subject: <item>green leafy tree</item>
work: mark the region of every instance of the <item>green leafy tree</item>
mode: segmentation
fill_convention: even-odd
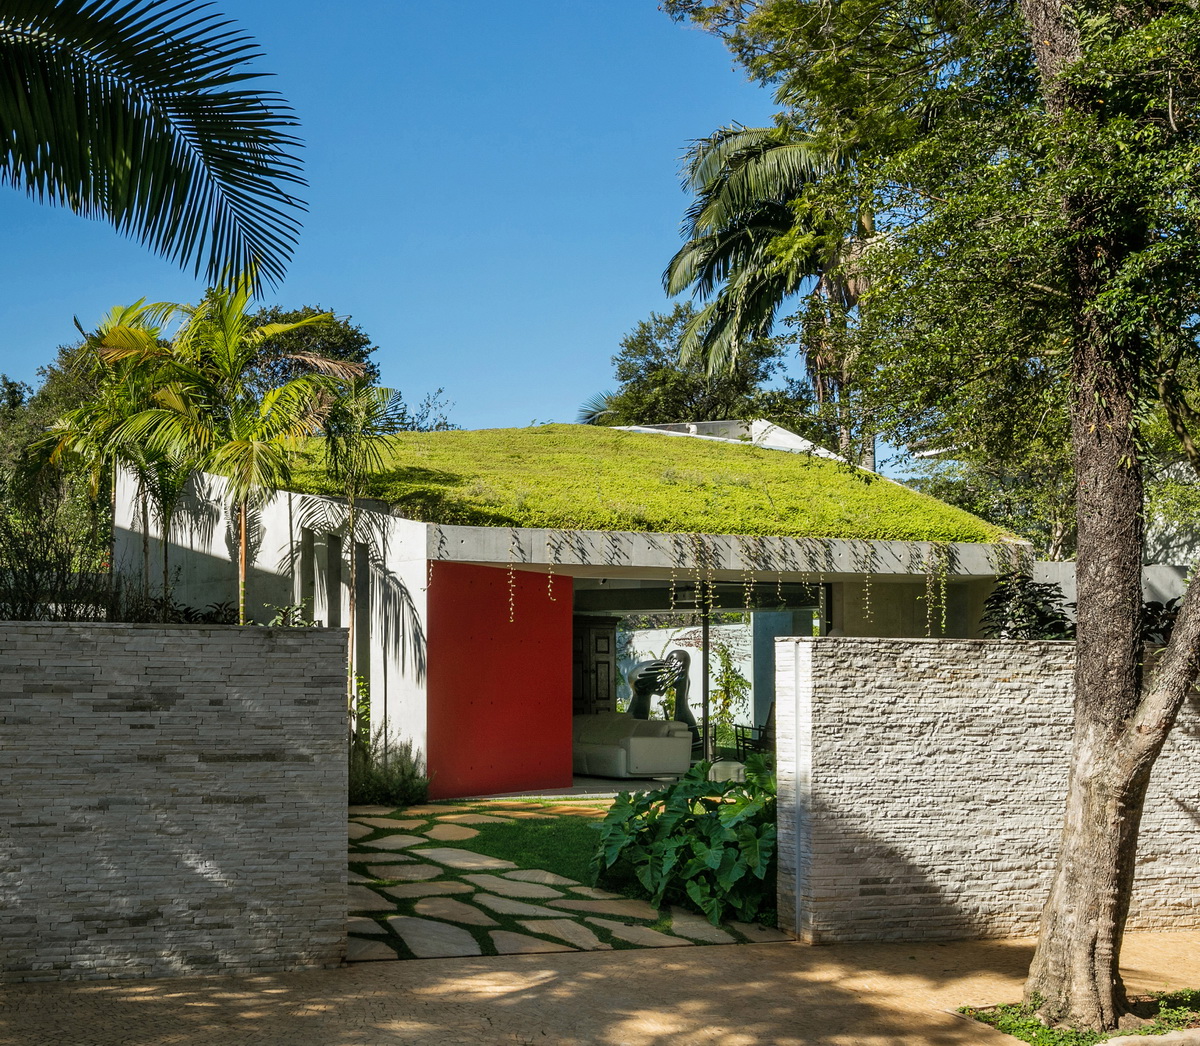
[[[1032,543],[1038,558],[1057,561],[1075,557],[1075,487],[1065,409],[1051,409],[1031,423],[997,424],[998,418],[982,419],[973,440],[938,450],[925,446],[925,456],[919,458],[915,474],[905,479],[906,484],[1013,531]]]
[[[378,348],[367,333],[349,317],[340,317],[319,306],[306,306],[296,309],[285,309],[279,306],[259,308],[251,317],[252,327],[298,324],[284,333],[276,334],[264,347],[264,354],[255,368],[264,387],[273,387],[302,374],[314,372],[312,366],[304,362],[306,356],[343,361],[360,365],[364,376],[371,385],[379,381],[379,367],[371,358]]]
[[[681,346],[697,314],[690,303],[678,303],[670,314],[653,313],[622,339],[620,352],[612,358],[619,387],[581,406],[579,422],[612,425],[639,425],[764,417],[789,425],[812,425],[809,409],[813,403],[805,388],[794,382],[782,390],[767,385],[783,369],[783,344],[761,338],[746,347],[727,370],[710,373],[704,360],[698,357],[681,363]]]
[[[357,377],[361,366],[306,354],[302,360],[316,373],[305,373],[262,392],[256,368],[268,339],[292,330],[296,324],[253,325],[248,310],[251,289],[246,281],[234,290],[211,289],[200,305],[179,307],[186,318],[169,342],[137,326],[113,326],[97,343],[98,356],[110,367],[132,366],[149,377],[151,405],[132,414],[112,431],[117,443],[148,447],[152,452],[174,456],[226,478],[226,497],[235,515],[237,530],[238,621],[245,624],[249,514],[256,499],[286,483],[290,476],[290,461],[301,440],[318,432],[337,394],[336,380]]]
[[[1200,594],[1190,589],[1162,655],[1148,664],[1141,645],[1144,420],[1161,409],[1185,458],[1200,466],[1193,434],[1197,413],[1184,375],[1197,357],[1196,317],[1200,315],[1200,210],[1196,173],[1200,150],[1200,14],[1186,3],[1122,6],[1058,0],[1018,0],[976,5],[875,0],[829,6],[810,0],[673,0],[668,8],[722,33],[755,75],[773,84],[788,121],[854,158],[853,192],[880,218],[878,236],[846,268],[865,272],[870,289],[855,332],[878,383],[896,405],[895,426],[923,425],[951,444],[975,440],[970,422],[988,402],[1035,418],[1047,387],[1064,402],[1075,474],[1077,541],[1077,653],[1071,769],[1062,842],[1026,992],[1046,1022],[1111,1029],[1128,1006],[1118,966],[1122,932],[1129,909],[1142,807],[1152,767],[1200,668]]]
[[[169,318],[174,306],[141,302],[112,309],[80,348],[70,356],[70,367],[77,372],[86,372],[87,400],[57,418],[40,438],[33,439],[23,451],[23,469],[36,468],[42,461],[86,477],[88,494],[94,500],[115,490],[115,469],[125,466],[135,478],[142,521],[142,596],[148,599],[150,580],[149,524],[151,502],[155,500],[166,531],[183,485],[179,475],[186,475],[186,465],[176,462],[172,455],[155,450],[139,442],[120,438],[121,427],[131,416],[151,405],[152,374],[129,359],[112,366],[103,365],[96,350],[108,338],[136,339],[137,344],[156,341],[162,335],[162,323]],[[162,542],[164,602],[169,594],[169,543]]]
[[[261,75],[248,64],[258,56],[253,42],[198,0],[150,0],[121,4],[104,0],[0,1],[0,63],[7,73],[0,83],[0,179],[40,200],[68,207],[80,215],[105,219],[166,257],[218,281],[241,274],[252,282],[281,280],[298,233],[300,201],[292,193],[303,184],[290,111],[275,93],[251,89]]]

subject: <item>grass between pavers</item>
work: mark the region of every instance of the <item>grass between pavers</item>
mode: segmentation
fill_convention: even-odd
[[[512,862],[520,868],[546,870],[586,884],[591,881],[588,867],[597,836],[588,826],[593,818],[554,815],[533,819],[515,819],[509,824],[466,824],[480,834],[468,840],[430,841],[397,852],[421,861],[420,850],[429,847],[465,849]],[[385,892],[383,887],[402,885],[403,880],[377,880],[355,884],[369,888],[386,899],[395,907],[389,912],[355,912],[356,916],[374,919],[379,925],[379,932],[402,958],[416,958],[398,934],[393,934],[385,920],[394,915],[430,918],[418,914],[415,907],[422,898],[395,898]],[[519,924],[518,920],[529,916],[507,915],[477,906],[495,921],[493,925],[483,926],[449,922],[471,934],[485,955],[498,955],[489,935],[490,931],[505,930],[559,945],[570,945],[557,937],[537,933]],[[459,801],[445,804],[447,813],[477,813],[505,817],[506,810],[487,801],[467,802]],[[583,922],[597,937],[615,950],[634,949],[640,947],[610,936],[603,928]],[[375,828],[371,834],[353,841],[357,845],[398,833],[421,834],[422,828],[404,829]],[[372,816],[400,821],[424,819],[427,826],[442,815],[410,814],[403,808],[389,814]],[[669,916],[661,915],[655,920],[619,919],[624,923],[646,926],[669,933]],[[436,881],[461,881],[479,892],[486,892],[463,878],[469,871],[446,868]],[[349,869],[366,876],[368,866],[349,855]],[[558,917],[582,921],[581,913],[563,910]],[[471,893],[444,895],[471,905]],[[545,900],[536,898],[515,898],[529,904],[544,906]],[[543,807],[568,805],[561,801],[543,801],[535,804]],[[521,807],[528,808],[536,803],[523,801]],[[432,808],[438,804],[425,804],[418,809]],[[384,855],[382,851],[373,851],[371,857]],[[564,895],[569,895],[567,888],[559,888]]]
[[[507,824],[468,824],[480,834],[470,839],[415,844],[397,852],[420,861],[422,849],[434,847],[465,849],[513,862],[520,868],[536,868],[574,879],[585,885],[590,884],[590,860],[598,835],[590,826],[601,818],[552,814],[544,818],[515,819]],[[376,880],[357,884],[378,893],[393,906],[389,912],[353,911],[354,916],[373,919],[379,926],[379,935],[403,958],[416,958],[398,934],[393,933],[385,920],[394,915],[432,918],[418,914],[415,908],[422,898],[393,898],[383,888],[402,884],[403,880]],[[485,956],[498,954],[488,933],[502,929],[563,946],[569,943],[521,925],[517,920],[537,917],[502,914],[472,904],[470,893],[444,895],[479,908],[495,922],[483,927],[443,920],[470,933]],[[441,815],[395,810],[385,815],[370,815],[398,821],[422,819],[427,824],[416,828],[377,828],[352,843],[358,846],[396,833],[419,834]],[[679,937],[682,943],[696,943],[672,930],[671,915],[665,909],[646,919],[600,914],[603,918]],[[638,950],[644,946],[620,940],[603,927],[588,922],[585,913],[563,909],[555,913],[560,917],[578,921],[614,950]],[[446,813],[483,813],[499,817],[507,816],[502,804],[483,801],[446,803]],[[460,881],[479,892],[487,893],[464,878],[470,871],[446,868],[436,881]],[[350,870],[366,875],[368,866],[349,855]],[[577,805],[559,800],[549,800],[536,804],[545,807]],[[549,899],[515,898],[526,903],[545,907]],[[569,887],[555,887],[565,896],[572,896]],[[735,930],[725,928],[735,941],[741,939]],[[386,855],[385,851],[371,851],[372,858]],[[438,804],[423,804],[418,810],[432,809]],[[522,801],[521,809],[529,809],[534,803]],[[595,808],[595,804],[578,803],[581,808]]]
[[[544,818],[514,821],[510,824],[474,824],[469,826],[479,833],[475,837],[443,844],[493,857],[512,861],[522,868],[537,868],[575,880],[584,885],[592,884],[591,859],[599,840],[598,832],[591,826],[597,822],[580,817],[557,816]],[[494,816],[502,816],[501,811],[493,810]],[[478,809],[479,813],[490,813],[485,809]]]
[[[959,1012],[989,1025],[1032,1046],[1094,1046],[1111,1038],[1130,1035],[1155,1036],[1177,1030],[1200,1027],[1200,990],[1182,990],[1168,993],[1158,993],[1134,1003],[1134,1013],[1148,1019],[1153,1019],[1153,1023],[1140,1029],[1109,1032],[1078,1031],[1048,1028],[1041,1024],[1030,1008],[1020,1004],[1004,1005],[985,1008],[961,1007]]]

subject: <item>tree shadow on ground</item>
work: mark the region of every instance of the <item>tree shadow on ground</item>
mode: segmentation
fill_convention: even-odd
[[[698,947],[657,950],[375,963],[337,970],[238,978],[13,986],[0,1011],[0,1042],[6,1046],[82,1041],[73,1032],[87,1027],[86,1040],[99,1046],[174,1043],[202,1046],[240,1042],[289,1044],[488,1043],[638,1044],[642,1046],[706,1043],[750,1044],[986,1046],[1006,1039],[944,1011],[958,1004],[993,1002],[1016,995],[1031,951],[1025,941],[930,945],[854,945],[814,948],[794,944]]]

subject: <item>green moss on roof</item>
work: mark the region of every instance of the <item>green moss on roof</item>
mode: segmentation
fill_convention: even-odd
[[[400,434],[392,439],[370,487],[370,496],[392,503],[399,514],[417,520],[447,524],[601,530],[978,542],[1012,540],[1008,533],[962,510],[891,482],[829,460],[745,445],[620,431],[610,428],[559,424],[525,428]],[[294,488],[303,492],[337,494],[339,489],[325,478],[317,450],[296,470]]]

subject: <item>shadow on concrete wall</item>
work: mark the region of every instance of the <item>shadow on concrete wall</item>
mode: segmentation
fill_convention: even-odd
[[[424,682],[427,669],[426,653],[427,643],[422,619],[407,585],[388,565],[388,518],[377,512],[361,511],[356,514],[355,540],[367,547],[369,575],[364,581],[369,584],[371,620],[369,624],[372,638],[377,640],[388,658],[394,661],[403,673],[413,675],[418,682]],[[348,527],[348,505],[342,501],[305,497],[295,515],[296,526],[318,533],[346,535]],[[298,535],[293,532],[293,545],[298,544]],[[343,573],[343,579],[348,581],[348,573]]]
[[[934,880],[926,863],[919,863],[894,846],[855,827],[852,819],[820,803],[811,812],[811,832],[798,833],[798,851],[807,836],[818,859],[819,874],[807,881],[809,853],[798,852],[800,901],[797,937],[813,945],[873,941],[943,941],[1010,938],[1036,934],[1041,910],[1053,868],[1052,857],[1031,864],[1029,855],[1016,859],[1019,843],[1006,840],[1002,829],[972,843],[972,855],[982,867],[977,882],[961,869],[953,887]],[[996,893],[980,886],[992,877],[991,861],[1015,865],[1011,875],[1024,889]],[[956,867],[965,863],[951,842],[939,858]],[[780,893],[780,909],[791,901]]]

